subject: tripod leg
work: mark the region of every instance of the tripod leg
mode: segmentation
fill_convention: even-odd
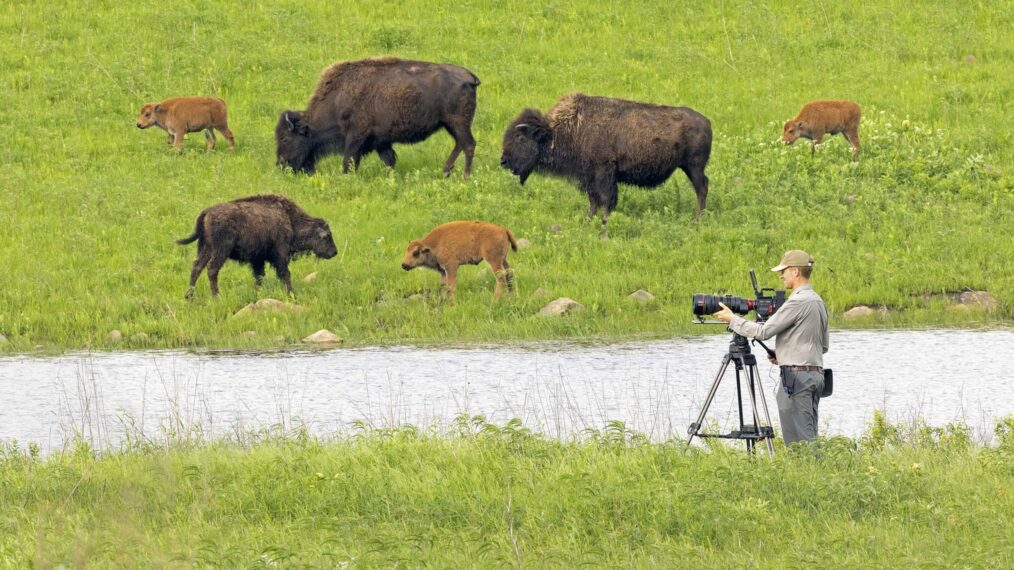
[[[688,428],[689,437],[687,442],[689,447],[693,439],[700,429],[703,423],[704,418],[714,398],[721,380],[724,375],[731,360],[731,356],[727,354],[723,359],[721,367],[716,375],[708,394],[696,421]]]
[[[774,433],[773,424],[769,412],[768,404],[767,404],[763,386],[760,381],[760,377],[755,365],[753,368],[753,373],[757,375],[758,381],[758,392],[767,426],[770,426],[772,432],[772,436],[766,439],[767,446],[769,451],[769,455],[774,455],[774,450],[773,441]]]

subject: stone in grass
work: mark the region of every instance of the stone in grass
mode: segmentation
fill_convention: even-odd
[[[243,336],[250,338],[256,337],[257,335],[256,331],[250,330],[243,332]]]
[[[312,272],[304,277],[303,280],[305,282],[311,282],[316,280],[318,276],[318,272]]]
[[[561,224],[552,224],[547,227],[547,232],[553,235],[561,235],[563,231]]]
[[[531,242],[525,238],[520,238],[516,240],[516,243],[518,250],[523,250],[528,248],[531,246]]]
[[[148,335],[144,332],[138,332],[130,337],[130,341],[140,344],[146,343],[148,339]]]
[[[992,312],[996,306],[996,300],[988,291],[966,291],[959,294],[956,299],[957,303],[955,308],[961,310],[981,310],[987,312]]]
[[[628,296],[628,299],[641,304],[646,304],[654,301],[655,297],[651,293],[643,289],[639,289]]]
[[[544,288],[540,287],[533,291],[531,295],[534,298],[538,298],[549,297],[552,293],[548,290]]]
[[[263,311],[265,312],[280,311],[289,311],[298,313],[304,310],[302,306],[290,303],[283,302],[272,298],[266,298],[247,305],[235,313],[232,317],[237,317]]]
[[[117,329],[113,329],[109,334],[109,340],[113,342],[118,342],[122,341],[123,337],[123,333]]]
[[[548,317],[553,316],[558,316],[582,310],[586,307],[580,303],[570,298],[562,297],[551,302],[542,308],[539,312],[540,316]]]
[[[6,336],[4,334],[0,333],[0,345],[5,344],[9,341],[8,340]]]
[[[852,319],[868,317],[878,312],[875,309],[869,306],[863,305],[858,305],[844,312],[843,317],[847,319]]]
[[[322,345],[337,344],[342,342],[342,339],[327,329],[322,329],[302,339],[303,343]]]

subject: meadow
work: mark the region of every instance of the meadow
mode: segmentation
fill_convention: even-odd
[[[337,568],[468,567],[781,568],[806,566],[860,568],[1010,568],[1014,554],[1014,422],[998,422],[995,447],[982,447],[969,439],[967,427],[894,426],[877,416],[861,439],[830,438],[778,451],[772,459],[752,457],[725,445],[687,450],[682,442],[653,443],[615,423],[564,442],[543,438],[514,423],[493,426],[479,417],[461,417],[450,433],[437,434],[409,427],[379,430],[362,426],[345,436],[321,440],[298,430],[251,433],[216,442],[199,442],[184,435],[168,446],[139,439],[116,452],[98,455],[84,443],[47,458],[11,443],[0,446],[0,561],[3,567],[320,567]]]
[[[787,248],[804,248],[817,258],[815,283],[831,310],[833,326],[975,326],[1009,322],[1014,308],[1011,122],[1012,8],[1001,3],[964,6],[933,2],[918,10],[901,1],[858,6],[784,3],[650,3],[403,2],[372,6],[346,2],[281,2],[232,5],[197,1],[119,4],[57,1],[7,3],[0,11],[0,163],[0,261],[0,352],[123,347],[265,347],[291,344],[322,327],[334,331],[349,344],[566,338],[639,338],[702,333],[690,324],[689,296],[694,292],[750,294],[746,270],[757,267],[764,287],[780,284],[767,270]],[[680,171],[657,190],[623,187],[606,242],[586,216],[586,199],[570,182],[535,174],[524,187],[498,166],[503,126],[525,106],[547,109],[561,95],[574,91],[692,107],[712,119],[715,135],[708,211],[695,222],[693,189]],[[392,173],[372,154],[356,174],[341,175],[339,158],[325,159],[314,177],[292,175],[275,167],[273,128],[282,110],[304,108],[321,70],[334,61],[384,54],[457,63],[481,77],[473,131],[479,143],[472,179],[462,180],[462,161],[447,180],[439,168],[454,144],[445,132],[415,146],[398,145],[399,163]],[[301,259],[292,264],[297,302],[307,311],[230,319],[241,306],[263,297],[284,298],[284,289],[271,272],[258,292],[246,266],[228,263],[220,276],[223,295],[213,302],[203,276],[194,303],[182,299],[196,248],[176,246],[201,210],[215,203],[263,191],[285,194],[331,224],[340,253],[334,260]],[[399,269],[404,246],[437,224],[456,219],[481,219],[508,227],[533,245],[512,256],[519,292],[500,303],[493,303],[490,271],[467,266],[461,272],[456,306],[439,303],[437,273]],[[179,156],[164,143],[164,132],[133,127],[142,103],[183,94],[225,98],[239,148],[205,152],[202,134],[192,133]],[[807,140],[787,148],[777,142],[781,127],[807,100],[845,97],[863,105],[862,159],[852,163],[843,137],[830,137],[812,157]],[[997,301],[992,312],[951,310],[946,293],[988,290]],[[539,318],[538,309],[557,296],[573,297],[588,310],[562,319]],[[845,323],[841,313],[858,303],[887,308],[876,317]],[[625,298],[641,287],[657,297],[643,307]]]

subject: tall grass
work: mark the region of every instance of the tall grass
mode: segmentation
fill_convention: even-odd
[[[818,258],[816,283],[840,327],[842,311],[861,302],[894,309],[870,325],[965,324],[1010,320],[1014,299],[1011,204],[1012,9],[1008,5],[886,2],[863,6],[688,2],[656,3],[403,2],[375,5],[347,2],[279,2],[238,6],[204,2],[120,3],[12,2],[0,9],[0,166],[0,261],[0,332],[9,339],[2,351],[114,346],[108,332],[122,330],[129,347],[225,346],[260,347],[290,343],[326,326],[353,343],[689,334],[688,299],[693,291],[747,294],[746,269],[770,267],[785,249],[805,248]],[[273,127],[282,109],[303,107],[322,68],[334,61],[382,54],[459,63],[482,78],[474,129],[479,146],[472,179],[442,178],[439,167],[453,145],[443,133],[415,146],[399,146],[399,166],[391,173],[372,155],[356,175],[340,175],[339,160],[325,160],[314,177],[288,175],[274,166]],[[680,172],[655,191],[624,187],[605,243],[585,217],[585,200],[570,182],[535,175],[524,188],[497,166],[502,128],[524,106],[547,109],[561,94],[576,91],[693,107],[713,119],[715,134],[708,212],[694,223],[693,192]],[[263,296],[282,297],[284,288],[271,275],[258,293],[247,268],[229,263],[221,274],[223,297],[212,303],[203,277],[194,304],[182,301],[194,249],[174,245],[207,205],[257,192],[281,192],[331,223],[341,254],[331,261],[301,259],[292,265],[302,314],[229,319],[240,306]],[[457,306],[442,306],[435,298],[436,274],[402,271],[397,264],[406,243],[442,222],[471,217],[505,225],[533,246],[512,256],[520,292],[501,303],[491,302],[493,278],[487,270],[463,269]],[[219,95],[228,101],[239,148],[205,153],[201,135],[191,135],[180,157],[165,145],[162,132],[137,131],[132,124],[143,102],[184,94]],[[812,158],[807,144],[776,145],[781,123],[807,101],[827,97],[853,98],[864,106],[862,161],[851,163],[844,139],[832,136]],[[965,289],[989,289],[1000,305],[993,314],[954,312],[932,294]],[[589,310],[565,319],[547,320],[534,316],[545,300],[531,295],[539,287],[583,302]],[[640,287],[655,293],[656,303],[630,305],[624,297]],[[319,280],[305,284],[299,278],[316,270]],[[418,291],[427,295],[421,303],[405,299]]]
[[[978,447],[962,427],[903,429],[877,418],[861,439],[830,438],[780,451],[771,459],[755,458],[722,445],[687,450],[680,441],[655,444],[615,423],[571,441],[545,439],[514,423],[493,426],[479,417],[461,417],[452,436],[438,436],[410,427],[387,430],[363,429],[344,438],[320,440],[300,431],[251,434],[244,439],[194,445],[184,442],[168,447],[141,444],[99,456],[85,444],[46,459],[7,443],[0,453],[0,564],[7,566],[166,566],[173,565],[323,567],[627,567],[951,567],[1004,568],[1012,565],[1014,448],[1011,419],[997,423],[997,446]]]

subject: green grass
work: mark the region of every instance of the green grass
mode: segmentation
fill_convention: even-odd
[[[240,7],[208,2],[117,3],[11,2],[0,8],[0,183],[0,332],[8,338],[0,351],[110,347],[109,331],[122,330],[128,347],[262,347],[291,342],[327,327],[354,344],[536,338],[672,336],[697,332],[689,324],[689,296],[696,291],[748,295],[747,268],[761,268],[763,285],[779,285],[765,270],[787,249],[804,248],[817,258],[815,286],[829,304],[834,326],[961,326],[1009,321],[1014,311],[1011,120],[1014,9],[1003,3],[974,4],[885,2],[870,4],[655,3],[401,2],[394,3],[276,2]],[[314,177],[288,175],[274,166],[273,127],[282,109],[303,108],[322,68],[335,61],[382,54],[459,63],[482,78],[474,130],[479,145],[472,179],[441,178],[440,166],[453,145],[445,133],[418,145],[397,147],[401,161],[392,174],[372,155],[356,175],[341,176],[339,159],[325,160]],[[585,218],[586,200],[570,182],[535,175],[523,189],[498,164],[502,128],[525,105],[547,109],[559,96],[576,91],[694,107],[712,119],[715,133],[708,212],[694,223],[692,189],[681,172],[655,191],[623,187],[607,243]],[[258,294],[247,267],[229,263],[221,275],[222,298],[212,303],[204,276],[193,304],[182,300],[195,248],[172,243],[190,232],[196,214],[211,204],[258,192],[281,192],[331,223],[341,254],[330,262],[303,258],[292,265],[302,314],[229,319],[241,306],[260,297],[283,297],[283,289],[271,273]],[[406,243],[444,221],[473,218],[502,224],[534,244],[511,257],[520,291],[502,303],[492,303],[493,276],[467,267],[460,276],[457,306],[442,306],[435,298],[439,277],[430,271],[403,272],[398,265]],[[226,98],[239,149],[204,152],[202,135],[191,134],[181,157],[170,152],[162,132],[139,131],[132,125],[143,102],[198,93]],[[862,161],[851,164],[844,139],[835,136],[812,158],[807,143],[785,148],[775,142],[782,123],[809,99],[852,98],[864,106]],[[999,303],[992,314],[956,312],[929,295],[965,289],[988,289]],[[532,297],[538,287],[587,304],[585,313],[554,321],[534,316],[546,300]],[[889,306],[889,315],[856,325],[841,321],[841,312],[859,303]],[[637,288],[649,289],[658,301],[642,308],[624,300]],[[427,293],[425,302],[403,301],[417,291]],[[308,284],[299,278],[315,270],[321,277]],[[560,237],[546,230],[560,223]]]
[[[571,568],[578,566],[638,568],[821,567],[850,568],[1009,568],[1014,562],[1014,419],[997,424],[997,445],[985,448],[972,443],[963,427],[899,429],[877,417],[860,441],[832,438],[777,451],[773,459],[754,458],[725,446],[687,451],[681,442],[651,443],[617,423],[568,443],[541,438],[514,424],[493,426],[478,418],[461,418],[454,433],[437,436],[408,427],[388,431],[367,429],[325,442],[302,433],[253,435],[238,441],[162,447],[139,445],[99,456],[83,445],[45,459],[8,444],[0,452],[0,566],[157,567],[192,565],[218,567],[506,567]]]

